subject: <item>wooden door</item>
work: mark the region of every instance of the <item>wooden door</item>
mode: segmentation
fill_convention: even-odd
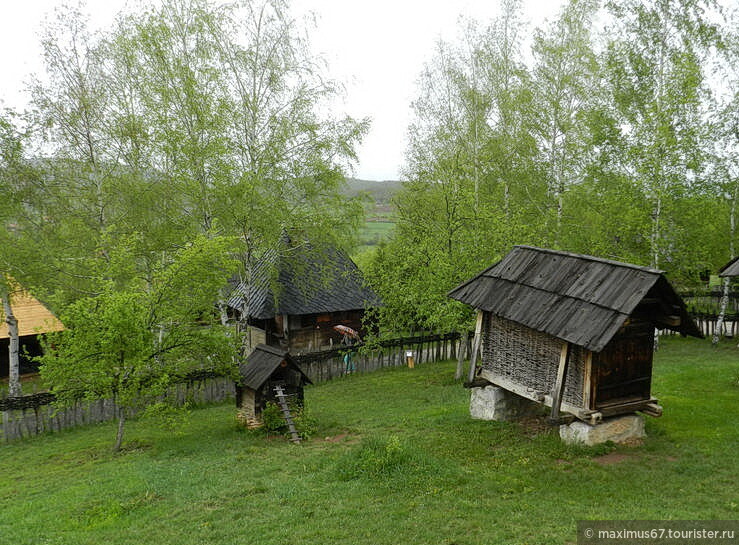
[[[593,361],[591,391],[591,408],[595,409],[612,405],[651,398],[651,381],[654,340],[654,326],[646,322],[627,320],[624,326],[611,341],[604,350],[593,355]]]

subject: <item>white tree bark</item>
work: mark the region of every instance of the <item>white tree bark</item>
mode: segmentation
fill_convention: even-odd
[[[5,321],[8,326],[9,337],[10,341],[9,346],[9,397],[16,397],[21,395],[21,388],[19,376],[19,345],[18,322],[14,315],[10,302],[10,295],[5,292],[2,296],[3,309],[5,316]]]
[[[719,314],[715,331],[712,340],[712,345],[717,345],[720,339],[724,325],[726,309],[728,304],[730,281],[729,277],[723,278],[723,286]],[[735,250],[733,242],[736,230],[736,211],[737,189],[735,186],[735,190],[731,197],[729,241],[731,259],[735,258]]]

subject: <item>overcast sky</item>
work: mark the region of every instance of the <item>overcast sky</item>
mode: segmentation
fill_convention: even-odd
[[[313,48],[324,55],[328,63],[331,77],[344,83],[347,92],[342,109],[350,116],[371,118],[372,126],[359,151],[359,163],[354,174],[358,177],[375,180],[398,179],[406,144],[406,131],[411,118],[410,104],[416,95],[416,81],[425,63],[432,57],[435,43],[439,37],[452,40],[457,36],[459,15],[463,15],[487,22],[498,13],[498,0],[295,0],[292,4],[296,17],[312,11],[316,17],[316,27],[311,34]],[[0,99],[6,106],[22,109],[26,104],[25,86],[29,74],[42,71],[38,35],[42,22],[62,0],[2,0],[2,16],[0,20]],[[114,15],[126,5],[126,0],[88,0],[87,7],[93,28],[105,28],[112,22]],[[554,17],[563,0],[524,0],[525,15],[533,28]]]

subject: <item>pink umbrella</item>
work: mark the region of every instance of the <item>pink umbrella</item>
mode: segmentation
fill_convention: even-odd
[[[332,327],[336,331],[344,335],[358,339],[360,338],[359,334],[354,330],[348,326],[340,325],[336,325]]]

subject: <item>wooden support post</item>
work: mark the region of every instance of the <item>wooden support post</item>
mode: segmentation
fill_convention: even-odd
[[[569,342],[565,342],[562,347],[556,381],[552,395],[553,399],[552,404],[552,410],[550,418],[550,421],[554,423],[559,422],[560,418],[560,409],[564,392],[567,368],[569,363],[571,351],[570,344]]]
[[[468,379],[470,383],[474,380],[478,353],[480,351],[482,339],[483,310],[478,310],[472,350],[470,356],[470,365]]]
[[[592,379],[592,367],[593,353],[588,350],[585,355],[585,360],[583,386],[583,407],[586,409],[592,409],[591,405]]]
[[[467,343],[468,332],[466,330],[461,338],[460,336],[460,342],[458,352],[458,358],[456,370],[454,379],[459,380],[462,378],[463,372],[464,361]]]

